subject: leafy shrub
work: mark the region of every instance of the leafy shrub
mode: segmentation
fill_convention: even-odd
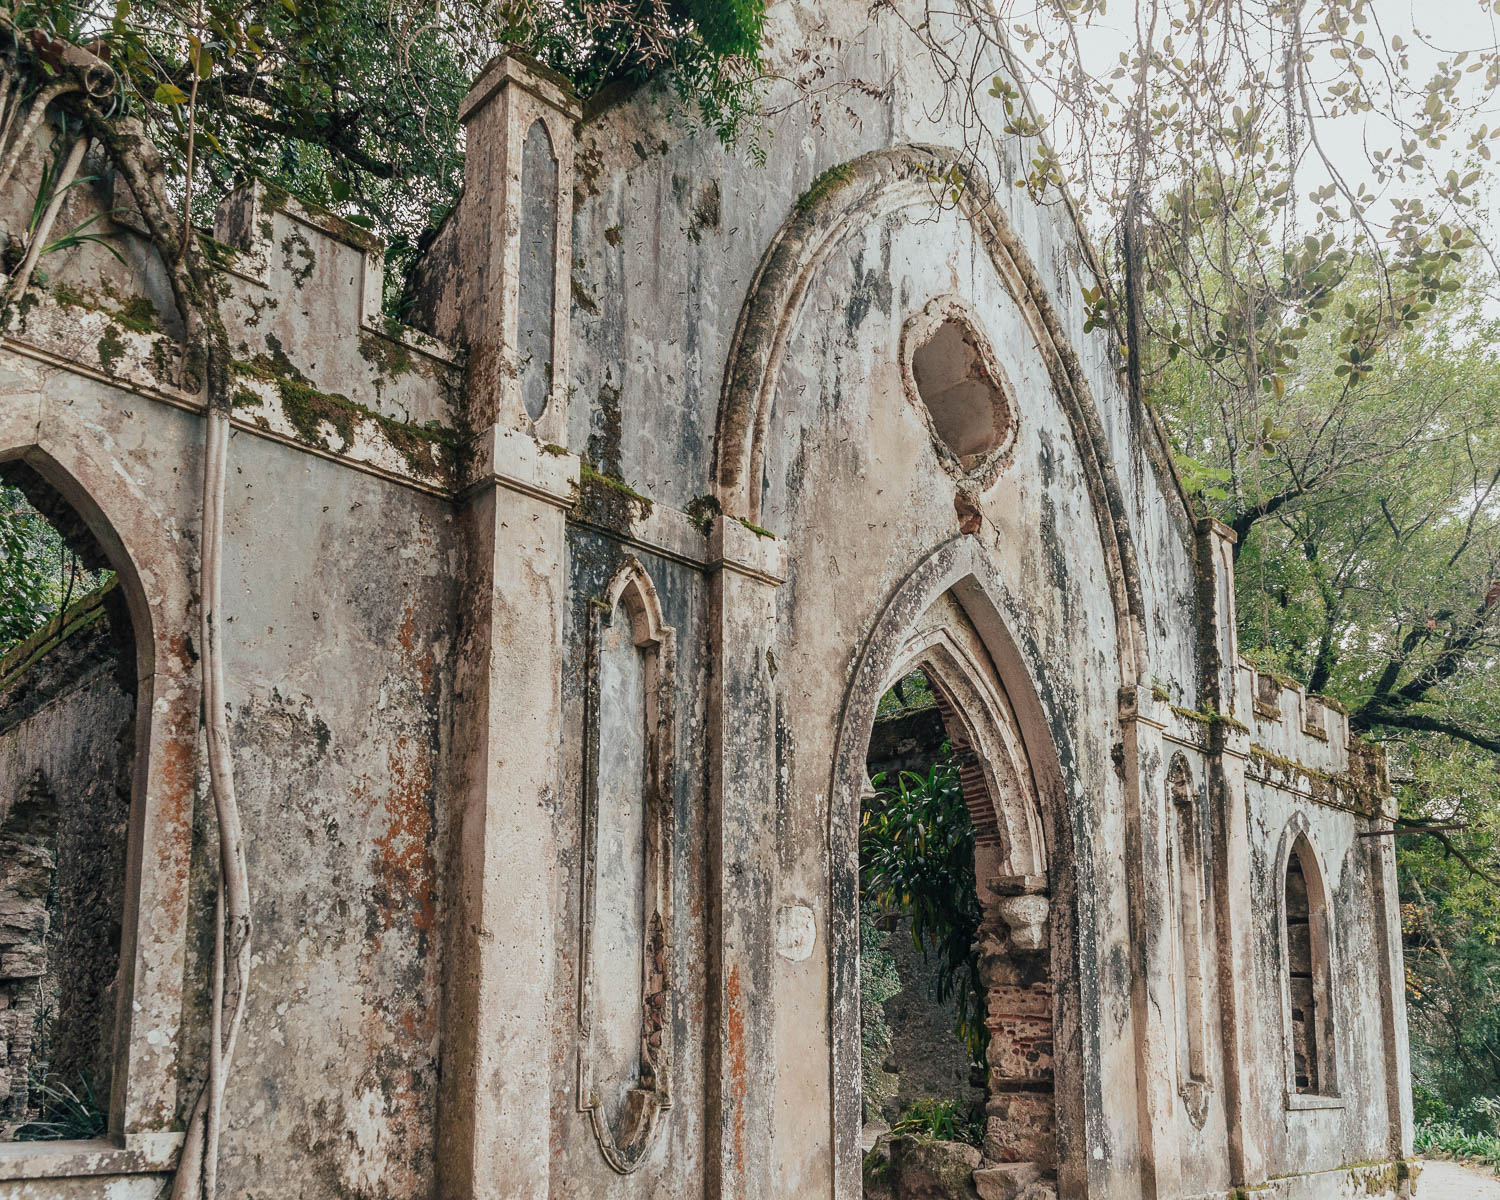
[[[892,1135],[905,1134],[920,1136],[934,1140],[961,1142],[976,1146],[982,1146],[984,1134],[984,1122],[974,1119],[966,1105],[954,1100],[918,1099],[909,1105],[891,1129]]]
[[[1500,1170],[1500,1136],[1471,1134],[1454,1121],[1418,1124],[1415,1132],[1414,1145],[1418,1155],[1459,1159],[1480,1163]]]
[[[1414,1118],[1418,1125],[1437,1124],[1448,1121],[1452,1114],[1451,1109],[1440,1096],[1420,1083],[1413,1083],[1413,1098]]]
[[[935,998],[938,1003],[956,1003],[958,1030],[975,1062],[983,1062],[989,1035],[984,1021],[984,991],[979,977],[976,943],[981,916],[975,880],[973,832],[956,762],[949,756],[933,765],[925,775],[903,771],[891,782],[883,774],[872,780],[878,792],[862,812],[860,844],[862,894],[888,912],[902,912],[909,915],[913,940],[925,958],[936,957]]]

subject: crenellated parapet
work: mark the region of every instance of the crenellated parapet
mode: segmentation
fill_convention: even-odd
[[[383,316],[384,243],[346,220],[257,180],[237,188],[215,213],[213,238],[200,232],[201,244],[219,269],[222,283],[220,310],[232,355],[234,420],[236,427],[425,490],[449,494],[457,485],[455,414],[464,376],[461,355],[443,342]],[[198,411],[204,402],[185,357],[181,323],[157,249],[151,244],[124,184],[117,179],[100,194],[84,189],[67,218],[76,223],[92,217],[120,259],[92,244],[47,257],[26,296],[14,306],[4,336],[6,346],[28,357],[176,407]],[[25,220],[13,201],[0,203],[0,232]]]
[[[1261,671],[1241,658],[1236,674],[1239,693],[1248,697],[1249,729],[1249,779],[1299,794],[1320,803],[1374,818],[1387,810],[1389,791],[1382,748],[1351,736],[1347,711],[1334,699],[1310,693],[1293,680]]]

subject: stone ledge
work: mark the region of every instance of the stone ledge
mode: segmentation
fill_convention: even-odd
[[[0,1181],[12,1181],[81,1178],[165,1173],[174,1170],[183,1140],[182,1133],[129,1134],[123,1147],[110,1138],[79,1141],[0,1143]]]

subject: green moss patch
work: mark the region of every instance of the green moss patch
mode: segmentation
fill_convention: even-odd
[[[418,426],[400,422],[375,412],[341,394],[323,392],[307,383],[304,379],[279,372],[273,361],[262,355],[251,361],[236,360],[233,366],[236,373],[272,384],[278,389],[284,415],[302,440],[334,453],[344,453],[352,444],[360,422],[375,422],[384,438],[416,474],[429,475],[435,470],[447,472],[453,462],[458,437],[453,431],[437,425]],[[234,405],[240,407],[262,402],[251,389],[241,387],[234,393]],[[331,426],[343,445],[336,450],[330,444],[323,425]]]
[[[842,163],[829,168],[819,175],[810,186],[796,201],[795,209],[798,214],[805,214],[826,198],[840,191],[854,180],[857,171],[852,163]]]

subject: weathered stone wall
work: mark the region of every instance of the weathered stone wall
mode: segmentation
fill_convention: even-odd
[[[221,1183],[228,1194],[461,1200],[560,1197],[854,1198],[859,1192],[857,827],[874,707],[900,671],[936,665],[969,748],[970,804],[994,803],[980,867],[997,941],[1032,955],[1033,976],[997,984],[998,1071],[1019,1085],[991,1106],[992,1159],[1013,1157],[1061,1196],[1223,1196],[1270,1181],[1286,1197],[1399,1192],[1410,1141],[1393,876],[1380,813],[1347,802],[1380,794],[1379,775],[1346,754],[1346,724],[1302,697],[1280,718],[1237,657],[1227,543],[1191,518],[1150,418],[1129,399],[1108,334],[1083,334],[1085,265],[1067,212],[1010,186],[1027,146],[995,144],[956,205],[929,183],[958,162],[962,134],[935,119],[938,84],[901,25],[850,5],[773,5],[772,59],[840,84],[840,110],[773,103],[765,168],[685,129],[669,91],[650,84],[579,120],[564,86],[514,59],[495,63],[466,100],[467,188],[419,288],[419,320],[453,347],[379,318],[380,250],[361,231],[272,190],[248,185],[218,217],[237,379],[225,531],[224,666],[256,926],[251,996],[228,1095]],[[152,251],[122,227],[128,271],[87,247],[62,257],[0,348],[0,458],[22,457],[64,491],[117,568],[137,636],[138,735],[121,959],[130,1001],[114,1040],[110,1147],[0,1153],[0,1195],[147,1196],[164,1187],[203,1068],[212,940],[214,826],[203,785],[195,651],[203,398],[179,390],[175,325]],[[1282,1043],[1278,847],[1299,819],[1328,873],[1340,1106],[1287,1098]],[[1002,399],[1006,446],[975,467],[949,450],[915,381],[913,333],[933,312],[962,313]],[[1179,753],[1189,769],[1201,865],[1201,911],[1181,913],[1179,807],[1167,777]],[[1176,930],[1192,915],[1205,949],[1195,1017]],[[543,134],[557,156],[556,193],[525,190]],[[603,687],[598,647],[607,634],[632,669]],[[522,370],[521,347],[552,346],[550,379]],[[631,721],[599,720],[599,704],[629,691]]]
[[[427,1197],[435,1187],[445,809],[441,799],[456,609],[451,350],[369,318],[371,242],[337,220],[257,187],[241,199],[250,227],[230,211],[220,232],[244,245],[233,261],[228,319],[240,366],[225,523],[224,622],[231,737],[248,851],[257,957],[227,1109],[220,1185],[239,1194]],[[132,1020],[106,1035],[117,1088],[110,1108],[117,1148],[88,1158],[61,1146],[30,1147],[24,1168],[0,1154],[0,1169],[69,1174],[49,1195],[103,1195],[107,1186],[161,1189],[204,1070],[213,942],[214,820],[198,765],[196,565],[202,431],[199,400],[173,384],[172,314],[150,317],[128,297],[160,297],[147,278],[128,290],[78,254],[61,260],[7,341],[0,383],[0,458],[19,454],[79,509],[119,573],[143,652],[132,668],[151,716],[134,789],[122,976],[133,990]],[[114,764],[115,741],[90,728],[55,730],[41,744]]]

